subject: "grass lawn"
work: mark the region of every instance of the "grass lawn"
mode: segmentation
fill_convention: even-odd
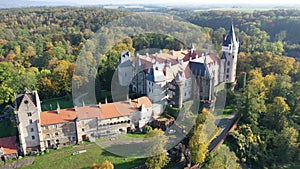
[[[234,108],[234,106],[228,106],[223,109],[219,109],[215,110],[217,117],[221,118],[225,118],[230,115],[232,115]]]
[[[74,106],[73,107],[73,102],[72,98],[69,98],[65,97],[63,98],[53,99],[45,101],[43,101],[41,107],[42,105],[42,111],[44,111],[51,110],[50,104],[51,106],[52,104],[52,110],[54,110],[57,108],[57,103],[59,103],[61,109],[68,108],[73,108]]]
[[[17,134],[17,128],[16,124],[15,124],[12,122],[8,120],[4,120],[6,121],[1,121],[0,124],[0,138],[12,136],[16,136]]]
[[[97,164],[101,163],[105,160],[108,160],[114,164],[115,169],[127,169],[135,167],[144,164],[145,159],[128,158],[124,157],[117,156],[111,153],[106,151],[94,143],[84,145],[80,145],[74,148],[70,147],[65,148],[58,150],[52,151],[41,156],[36,156],[33,164],[29,166],[25,166],[20,168],[27,169],[48,169],[46,168],[63,169],[67,168],[76,169],[87,169],[95,163]],[[84,148],[88,152],[76,155],[72,155],[73,152],[80,150],[84,150]]]
[[[127,137],[134,138],[145,138],[146,136],[146,134],[127,134]]]

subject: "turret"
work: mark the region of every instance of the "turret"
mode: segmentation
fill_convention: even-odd
[[[129,51],[127,52],[122,52],[120,56],[120,61],[118,65],[118,79],[121,86],[128,86],[130,83],[133,77],[133,70],[132,63],[130,59],[131,55]]]
[[[183,98],[184,89],[183,89],[185,81],[184,77],[181,74],[180,76],[180,72],[178,72],[175,77],[174,81],[175,87],[175,94],[174,99],[175,103],[175,107],[180,108],[182,108]]]
[[[228,34],[225,38],[222,45],[222,52],[220,69],[220,77],[221,81],[229,82],[230,83],[234,83],[236,79],[236,73],[237,57],[239,45],[239,43],[236,37],[234,30],[234,26],[232,24]]]

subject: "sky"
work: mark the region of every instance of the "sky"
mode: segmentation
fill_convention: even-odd
[[[199,4],[248,4],[284,4],[288,5],[295,4],[300,4],[300,0],[50,0],[53,1],[58,2],[62,2],[82,4],[173,4],[186,3],[190,4],[194,3]],[[49,3],[49,0],[33,0],[36,1],[48,1]]]

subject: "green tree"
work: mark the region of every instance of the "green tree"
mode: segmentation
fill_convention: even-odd
[[[221,145],[218,149],[208,155],[207,160],[203,167],[205,169],[239,169],[241,168],[238,162],[238,158],[236,156],[234,152],[230,151],[229,147],[228,147],[225,145]]]

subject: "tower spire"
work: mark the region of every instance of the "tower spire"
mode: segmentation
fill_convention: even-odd
[[[226,35],[226,39],[224,41],[222,46],[227,46],[231,44],[233,46],[237,46],[238,44],[238,42],[235,34],[234,27],[233,23],[232,22],[231,27],[227,36]]]

